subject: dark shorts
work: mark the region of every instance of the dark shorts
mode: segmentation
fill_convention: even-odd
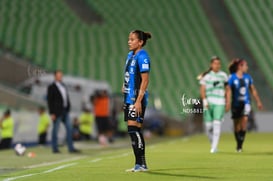
[[[124,107],[124,120],[126,121],[131,120],[136,121],[140,123],[143,123],[145,111],[146,109],[146,107],[142,105],[142,111],[141,115],[138,116],[134,109],[133,110],[133,105],[125,104]]]
[[[105,132],[110,130],[111,128],[110,121],[109,117],[97,117],[95,118],[99,134],[100,133],[105,133]]]
[[[46,142],[47,134],[47,132],[43,132],[45,133],[40,133],[39,136],[39,144],[46,144],[47,140]]]
[[[234,119],[238,119],[244,116],[249,116],[251,109],[251,105],[249,104],[240,104],[242,105],[232,107],[232,118]]]
[[[12,138],[5,138],[1,140],[0,143],[0,149],[7,149],[11,148],[12,140]]]

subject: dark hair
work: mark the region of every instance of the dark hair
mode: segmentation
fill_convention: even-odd
[[[10,109],[8,109],[4,112],[4,116],[9,116],[11,113]]]
[[[201,79],[212,70],[211,67],[206,71],[204,72],[199,75],[198,75],[197,79],[200,80]],[[212,63],[216,60],[220,61],[220,58],[217,56],[212,56],[210,60],[210,63]]]
[[[40,106],[39,109],[39,111],[43,111],[41,112],[45,111],[45,107],[44,106]]]
[[[230,74],[235,73],[237,72],[238,68],[238,66],[245,62],[246,61],[242,58],[235,58],[233,59],[232,59],[231,63],[229,65],[229,70]]]
[[[135,33],[137,36],[139,40],[143,40],[143,44],[142,47],[144,47],[146,43],[146,42],[149,38],[150,40],[152,36],[151,33],[148,32],[144,32],[140,30],[135,30],[130,33]]]
[[[57,68],[54,72],[54,76],[55,75],[58,73],[62,73],[62,70],[58,69]]]

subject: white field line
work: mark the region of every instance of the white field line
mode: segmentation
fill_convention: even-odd
[[[62,165],[57,167],[43,172],[44,173],[50,173],[55,171],[58,170],[68,167],[73,166],[79,163],[72,163],[70,164]]]
[[[103,158],[93,158],[95,159],[88,161],[92,163],[93,163],[101,161],[107,159],[115,159],[125,157],[131,154],[133,152],[127,152],[125,153],[116,155]],[[173,141],[168,141],[167,144],[174,144],[178,142],[180,140],[171,140]],[[150,149],[155,149],[158,145],[158,144],[157,145],[153,145],[146,147]],[[181,141],[188,141],[188,138],[184,139]]]
[[[101,161],[103,159],[101,158],[96,158],[90,161],[91,162],[93,163]]]
[[[120,155],[112,156],[106,158],[108,159],[113,159],[125,157],[129,155],[129,151],[128,153],[124,153]]]
[[[13,177],[8,178],[3,180],[4,181],[9,181],[16,180],[22,178],[29,177],[33,176],[38,175],[49,173],[71,166],[78,164],[76,163],[70,163],[72,164],[67,164],[59,166],[55,168],[38,173],[29,174]],[[74,161],[85,157],[87,156],[79,156],[81,157],[77,157],[70,159],[65,159],[60,161],[45,163],[34,165],[29,166],[23,168],[35,168],[45,166],[47,166],[60,163],[70,161]],[[129,152],[127,153],[125,153],[117,155],[106,157],[104,158],[107,159],[113,159],[125,157],[129,155],[131,153]],[[96,158],[90,161],[90,162],[94,163],[103,160],[102,158]]]
[[[113,159],[120,158],[128,156],[131,152],[129,152],[125,153],[116,155],[103,158],[96,158],[90,161],[89,162],[93,163],[98,162],[104,159]]]
[[[65,159],[58,161],[51,162],[47,162],[39,164],[27,166],[26,166],[22,168],[26,168],[28,169],[40,167],[53,165],[55,164],[59,164],[65,162],[73,161],[81,159],[87,157],[85,156],[79,156],[77,157]]]
[[[35,173],[33,174],[29,174],[15,177],[11,177],[3,180],[4,181],[10,181],[22,178],[29,177],[40,174],[41,173]]]
[[[2,180],[5,181],[9,181],[16,180],[22,178],[30,177],[32,176],[44,174],[54,172],[54,171],[62,169],[68,167],[78,164],[76,163],[70,163],[72,164],[67,164],[59,166],[55,168],[41,172],[37,173],[23,175],[14,177],[12,177]]]
[[[3,180],[4,181],[10,181],[22,178],[29,177],[42,174],[50,173],[55,171],[58,170],[68,167],[78,164],[79,163],[70,163],[72,164],[67,164],[59,166],[55,168],[38,173],[36,173],[24,175],[19,176],[15,177],[11,177]],[[47,166],[60,163],[70,161],[74,161],[85,157],[87,156],[79,156],[81,157],[77,157],[70,159],[65,159],[60,161],[45,163],[35,165],[24,167],[25,168],[35,168],[45,166]],[[120,158],[128,156],[132,152],[129,152],[125,153],[112,156],[106,157],[104,158],[107,159],[113,159]],[[98,162],[104,159],[100,158],[96,158],[90,161],[89,162],[93,163]],[[173,144],[178,141],[171,141],[167,143],[169,144]],[[153,148],[157,147],[154,145],[148,146],[153,149]],[[186,139],[182,140],[185,141],[189,141]]]

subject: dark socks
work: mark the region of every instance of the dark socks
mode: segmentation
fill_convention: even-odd
[[[234,134],[237,145],[236,149],[238,150],[239,144],[239,132],[236,132],[235,130]]]
[[[139,149],[138,148],[139,143],[137,135],[138,133],[138,127],[134,126],[128,126],[128,132],[130,136],[133,150],[135,158],[135,164],[139,164],[140,166],[141,162],[141,154]]]
[[[242,147],[245,137],[246,131],[241,130],[238,132],[233,133],[235,134],[235,138],[237,143],[237,150],[242,149]]]
[[[141,132],[140,133],[140,128],[139,128],[135,126],[128,126],[128,132],[130,136],[135,157],[135,164],[144,165],[146,166],[145,153],[145,144],[143,136]]]
[[[244,143],[246,131],[241,130],[239,133],[240,141],[240,146],[239,144],[240,147],[238,148],[242,149],[243,141]]]
[[[145,142],[142,132],[140,132],[140,135],[141,141],[143,145],[141,152],[141,165],[147,167],[145,155]]]

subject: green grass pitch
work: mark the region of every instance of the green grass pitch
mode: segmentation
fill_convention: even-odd
[[[205,135],[199,135],[183,138],[165,138],[147,141],[147,147],[146,152],[149,171],[145,172],[132,173],[125,172],[126,169],[133,167],[134,160],[130,144],[129,139],[118,141],[112,146],[107,148],[96,147],[94,143],[81,144],[77,146],[88,145],[83,148],[83,153],[79,154],[68,154],[65,147],[62,148],[62,154],[51,154],[50,148],[28,148],[28,151],[33,151],[37,154],[35,158],[21,157],[16,156],[12,150],[0,152],[0,180],[37,181],[61,180],[68,181],[121,181],[125,180],[136,181],[157,181],[161,180],[165,181],[169,180],[173,181],[177,180],[190,181],[197,180],[204,181],[208,180],[253,181],[273,180],[273,133],[249,133],[246,137],[243,153],[235,153],[235,142],[232,134],[223,134],[220,141],[218,153],[214,154],[209,153],[209,144]]]

